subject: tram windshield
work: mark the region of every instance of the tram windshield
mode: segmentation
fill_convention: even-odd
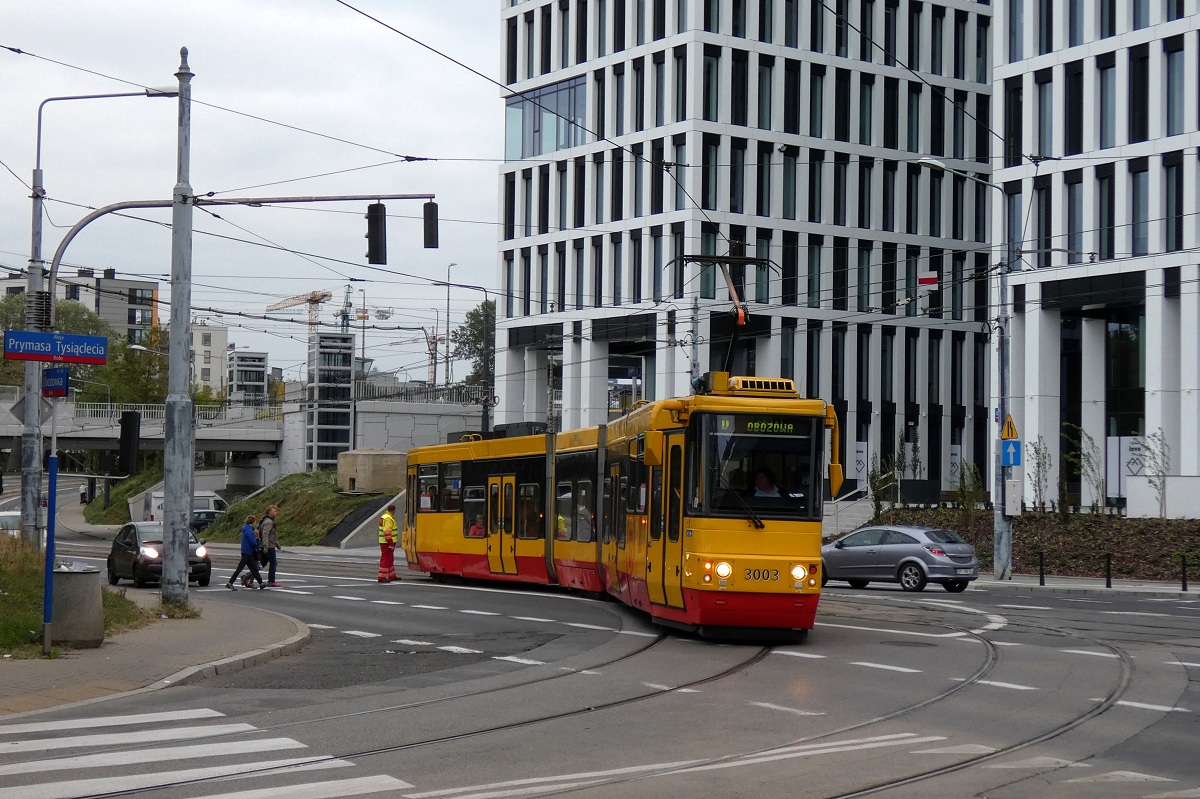
[[[761,518],[820,519],[823,484],[820,471],[823,449],[823,419],[810,416],[746,413],[706,414],[697,420],[700,437],[700,458],[692,458],[690,499],[693,513],[718,516],[742,516],[753,522]]]

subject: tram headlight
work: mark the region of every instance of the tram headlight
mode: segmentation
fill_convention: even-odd
[[[792,567],[791,572],[792,578],[796,581],[800,581],[804,580],[808,573],[803,565],[797,564]]]
[[[715,572],[720,579],[727,579],[732,573],[732,564],[722,561],[715,564]]]

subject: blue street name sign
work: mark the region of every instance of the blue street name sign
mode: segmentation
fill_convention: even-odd
[[[54,367],[43,370],[42,389],[42,397],[63,397],[67,395],[69,387],[69,367]]]
[[[6,330],[4,336],[4,358],[12,360],[26,360],[61,363],[103,364],[107,362],[107,338],[103,336],[74,335],[51,332]]]
[[[1022,465],[1022,448],[1020,440],[1003,440],[1001,443],[1002,466],[1007,467],[1013,467]]]

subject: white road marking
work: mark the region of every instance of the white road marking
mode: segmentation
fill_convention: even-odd
[[[992,764],[983,766],[983,768],[996,769],[1022,769],[1026,768],[1035,769],[1057,768],[1068,767],[1072,768],[1081,767],[1092,767],[1088,765],[1046,756],[1042,756],[1001,764]]]
[[[1200,788],[1194,788],[1185,790],[1164,793],[1152,794],[1145,799],[1200,799]]]
[[[1150,710],[1160,712],[1175,712],[1190,713],[1191,711],[1185,708],[1170,706],[1150,704],[1123,700],[1119,700],[1114,704],[1137,709]],[[1098,698],[1094,698],[1090,701],[1103,701],[1103,699]]]
[[[1027,610],[1051,610],[1051,608],[1047,606],[1035,606],[1011,604],[998,604],[997,607]]]
[[[353,630],[342,630],[341,633],[348,635],[363,638],[370,638],[381,637],[381,634],[363,631]]]
[[[600,672],[584,669],[577,669],[570,667],[560,666],[559,670],[588,675],[599,675]]]
[[[428,642],[409,639],[394,639],[393,643],[401,644],[411,646],[433,646],[433,642]]]
[[[648,637],[655,638],[659,636],[655,633],[631,630],[618,630],[619,634],[629,635],[641,637]]]
[[[478,650],[449,645],[450,646],[441,646],[437,648],[440,650],[458,654],[481,654],[483,650]]]
[[[350,583],[348,584],[335,584],[329,587],[341,588],[344,587],[359,587],[358,583]]]
[[[521,779],[496,783],[407,794],[404,799],[432,799],[460,794],[467,794],[477,797],[502,796],[518,796],[529,793],[543,793],[568,788],[574,780],[576,785],[590,784],[608,778],[640,773],[674,769],[695,764],[702,761],[686,761],[650,764],[600,771]],[[527,790],[509,790],[522,788],[527,786]]]
[[[49,739],[15,741],[0,743],[0,755],[37,751],[99,746],[145,743],[174,740],[196,739],[251,731],[256,729],[252,724],[228,724],[198,727],[187,727],[106,734],[100,734]]]
[[[809,745],[813,748],[797,748],[793,750],[781,750],[763,755],[681,769],[681,773],[715,770],[747,765],[756,765],[768,762],[799,757],[857,751],[894,746],[919,744],[946,740],[944,736],[933,736],[917,737],[909,732],[898,739],[884,740],[893,736],[882,736],[876,740],[869,740],[863,743],[833,742],[825,744]]]
[[[1064,781],[1068,783],[1079,783],[1083,782],[1100,783],[1158,782],[1173,782],[1177,780],[1129,771],[1115,771],[1084,778],[1077,778]]]
[[[313,623],[308,623],[306,626],[313,629],[334,629],[334,627],[330,625],[319,624]]]
[[[1025,691],[1040,690],[1035,687],[1004,682],[984,680],[978,680],[975,684],[985,685],[1015,690],[1027,690]],[[964,682],[966,678],[950,678],[954,681]]]
[[[774,704],[765,702],[758,702],[752,701],[747,704],[767,709],[779,711],[801,716],[817,716],[826,715],[822,712],[808,711]]]
[[[383,600],[370,600],[371,604],[375,604],[390,605],[395,606],[404,605],[405,603],[397,601]]]
[[[197,709],[171,712],[163,712],[113,716],[95,717],[62,721],[21,723],[0,726],[0,735],[23,734],[71,729],[121,726],[151,723],[163,721],[180,721],[194,719],[222,717],[226,714],[210,709]]]
[[[418,604],[411,605],[412,608],[421,609],[442,610],[446,610],[449,608],[442,606],[438,606]]]
[[[998,750],[994,748],[978,744],[963,744],[937,748],[920,750],[915,750],[909,754],[989,754]]]
[[[774,650],[774,654],[807,659],[823,659],[827,656],[819,654],[804,652],[800,652],[784,650]]]
[[[573,622],[564,622],[565,626],[569,626],[577,628],[595,630],[616,632],[615,628],[590,624]]]
[[[962,632],[942,633],[933,633],[883,628],[877,628],[862,626],[835,624],[824,622],[816,622],[817,626],[839,629],[846,629],[890,634],[895,635],[906,635],[918,637],[943,639],[963,637],[967,634]]]
[[[556,621],[552,619],[524,616],[512,616],[513,619],[535,622],[548,623],[552,623]]]
[[[99,768],[174,760],[246,754],[279,750],[305,748],[304,744],[289,738],[251,739],[242,741],[111,752],[96,754],[25,762],[0,766],[0,776],[37,773],[53,771]]]
[[[1179,665],[1185,667],[1189,667],[1200,668],[1200,663],[1195,663],[1179,661],[1168,661],[1164,664],[1171,665]]]
[[[276,797],[286,797],[286,799],[339,799],[343,797],[407,789],[413,787],[411,784],[387,775],[376,775],[367,777],[344,780],[265,788],[219,794],[208,794],[205,799],[272,799]]]
[[[248,770],[277,769],[270,773],[274,775],[288,771],[302,771],[353,766],[351,762],[337,759],[321,760],[316,763],[309,757],[260,762],[248,764],[226,764],[219,766],[180,770],[162,773],[138,774],[74,780],[23,786],[21,790],[22,799],[65,799],[97,793],[110,793],[151,788],[164,784],[238,775]]]
[[[1146,617],[1169,617],[1171,614],[1148,612],[1120,611],[1101,611],[1102,614],[1111,615],[1135,616]]]
[[[314,592],[302,590],[279,588],[271,588],[272,592],[277,593],[282,593],[300,595],[310,595]]]
[[[1112,601],[1107,601],[1088,599],[1065,598],[1061,601],[1081,603],[1104,604],[1112,604]]]
[[[1065,653],[1085,655],[1109,658],[1118,658],[1118,655],[1110,652],[1073,649],[1062,649],[1058,651]]]
[[[333,595],[332,598],[337,599],[352,601],[367,601],[365,597],[352,596],[346,595]]]
[[[514,663],[524,665],[545,665],[544,662],[536,660],[517,657],[518,656],[494,656],[493,659],[503,661],[513,662]]]
[[[503,615],[497,612],[466,609],[458,611],[461,613],[470,615],[489,616],[496,616]]]
[[[852,662],[851,665],[855,665],[872,668],[897,672],[904,673],[922,673],[921,670],[875,663],[869,662]]]

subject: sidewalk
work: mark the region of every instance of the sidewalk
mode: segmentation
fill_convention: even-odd
[[[1068,577],[1045,575],[1045,586],[1039,584],[1039,576],[1035,574],[1014,574],[1010,580],[997,580],[991,573],[981,573],[980,577],[969,588],[1008,591],[1024,594],[1037,594],[1041,593],[1099,595],[1150,598],[1200,600],[1200,585],[1189,580],[1188,591],[1182,591],[1182,582],[1173,583],[1139,580],[1113,579],[1111,588],[1107,588],[1104,577]]]
[[[147,692],[241,670],[296,651],[309,643],[310,631],[302,622],[277,612],[224,602],[203,594],[190,593],[190,602],[202,614],[196,619],[158,619],[147,626],[107,638],[98,649],[66,649],[58,659],[0,660],[0,717],[81,702],[96,701],[120,694]],[[59,522],[73,529],[87,529],[79,505],[69,505],[58,512]],[[126,595],[144,607],[156,607],[161,599],[158,592],[130,592]]]

